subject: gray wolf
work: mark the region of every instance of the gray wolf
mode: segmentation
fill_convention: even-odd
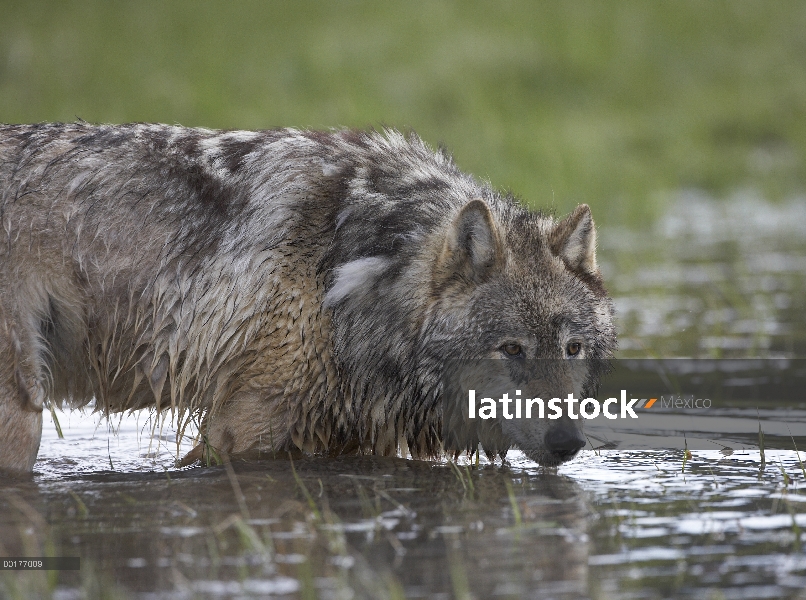
[[[31,471],[38,451],[43,409],[49,402],[76,408],[92,402],[105,414],[135,409],[171,410],[182,424],[197,419],[203,439],[183,462],[201,459],[208,450],[236,454],[259,450],[276,452],[409,454],[421,458],[464,449],[464,440],[443,440],[440,379],[446,358],[554,357],[567,359],[608,357],[616,345],[611,306],[596,264],[594,223],[585,204],[563,220],[527,210],[518,201],[461,172],[445,152],[432,150],[414,134],[385,131],[217,131],[148,124],[97,126],[81,122],[70,124],[0,125],[0,469]],[[541,464],[555,465],[573,456],[584,441],[573,423],[533,423],[514,429],[505,423],[476,436],[487,452],[498,455],[515,443]],[[570,391],[571,379],[554,374],[559,396]]]

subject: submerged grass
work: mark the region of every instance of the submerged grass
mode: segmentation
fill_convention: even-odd
[[[306,518],[314,542],[306,550],[306,560],[299,565],[297,572],[301,587],[301,598],[319,598],[316,586],[316,578],[331,572],[334,565],[337,569],[335,577],[337,581],[338,597],[366,597],[396,599],[405,597],[403,586],[391,571],[379,571],[372,568],[360,552],[350,548],[341,519],[331,509],[320,478],[321,495],[321,507],[300,477],[293,461],[289,457],[293,479],[297,489],[301,492],[307,503]],[[361,504],[364,517],[375,521],[375,532],[380,532],[381,499],[385,498],[405,514],[411,515],[411,512],[385,492],[376,488],[374,502],[369,496],[367,488],[354,479],[355,488]],[[318,564],[318,569],[314,570],[317,541],[325,551],[325,565]],[[397,539],[387,533],[387,539],[399,557],[406,551]]]
[[[766,465],[766,460],[764,440],[764,434],[762,429],[760,419],[760,415],[758,418],[758,441],[760,457],[760,463],[759,468],[760,472],[764,470]]]
[[[309,508],[316,521],[322,521],[322,516],[315,501],[305,485],[298,475],[294,465],[293,459],[289,455],[289,459],[293,476],[296,483],[306,500]]]
[[[512,510],[515,523],[516,527],[519,528],[523,525],[523,521],[521,513],[514,491],[511,481],[505,477],[504,483],[507,490],[508,496]]]
[[[69,495],[70,495],[75,503],[76,509],[79,516],[83,519],[89,517],[89,511],[86,505],[82,499],[72,490],[68,490]]]
[[[449,537],[445,542],[453,593],[453,597],[457,600],[471,600],[473,596],[470,591],[466,567],[462,562],[461,549],[458,538],[454,537]]]
[[[800,455],[800,452],[795,441],[794,436],[793,437],[790,430],[790,434],[796,455],[804,480],[806,482],[806,468],[805,468]]]
[[[469,497],[470,501],[475,500],[475,485],[472,478],[469,466],[464,465],[464,469],[454,462],[449,460],[448,463],[457,479],[463,487],[464,495]]]

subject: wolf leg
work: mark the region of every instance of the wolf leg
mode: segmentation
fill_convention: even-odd
[[[223,455],[238,456],[249,458],[284,456],[292,446],[290,441],[287,409],[279,398],[265,399],[256,394],[246,394],[239,397],[233,398],[212,414],[206,414],[201,427],[201,442],[183,458],[179,462],[179,466],[186,466],[200,460],[204,464],[217,461]]]
[[[3,319],[0,312],[0,470],[24,472],[32,471],[41,440],[42,426],[42,406],[44,394],[39,386],[31,383],[30,378],[26,377],[21,362],[21,353],[14,329]]]
[[[31,472],[36,459],[40,443],[42,430],[42,411],[35,411],[23,406],[22,399],[8,395],[4,385],[0,390],[0,470]]]

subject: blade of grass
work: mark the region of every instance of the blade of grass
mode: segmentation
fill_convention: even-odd
[[[48,402],[47,404],[59,439],[64,439],[64,437],[58,418],[53,402]]]
[[[295,468],[293,460],[289,453],[289,457],[292,473],[295,481],[305,497],[310,509],[317,520],[321,520],[322,517],[317,505],[307,488],[298,475]]]
[[[764,470],[766,463],[765,451],[764,446],[764,436],[761,425],[760,421],[760,417],[757,407],[758,427],[758,435],[760,455],[760,470]]]
[[[806,469],[801,459],[797,445],[794,438],[791,433],[791,430],[789,430],[789,426],[787,425],[788,432],[790,433],[790,438],[792,439],[798,461],[800,467],[805,480],[806,480]]]
[[[224,453],[223,456],[223,462],[226,471],[243,519],[248,520],[251,518],[246,503],[244,495],[233,468],[228,454]]]
[[[505,479],[504,482],[507,489],[508,495],[513,512],[514,517],[517,528],[522,526],[522,517],[521,512],[518,505],[511,482],[507,479]]]
[[[684,473],[685,467],[687,463],[692,457],[691,453],[687,446],[687,438],[684,437],[684,449],[683,462],[681,470],[681,473]]]

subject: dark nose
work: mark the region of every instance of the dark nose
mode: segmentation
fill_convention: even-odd
[[[585,446],[586,441],[576,429],[565,428],[561,427],[556,427],[548,431],[545,437],[545,444],[550,451],[562,459],[568,459],[574,456],[581,448]]]

